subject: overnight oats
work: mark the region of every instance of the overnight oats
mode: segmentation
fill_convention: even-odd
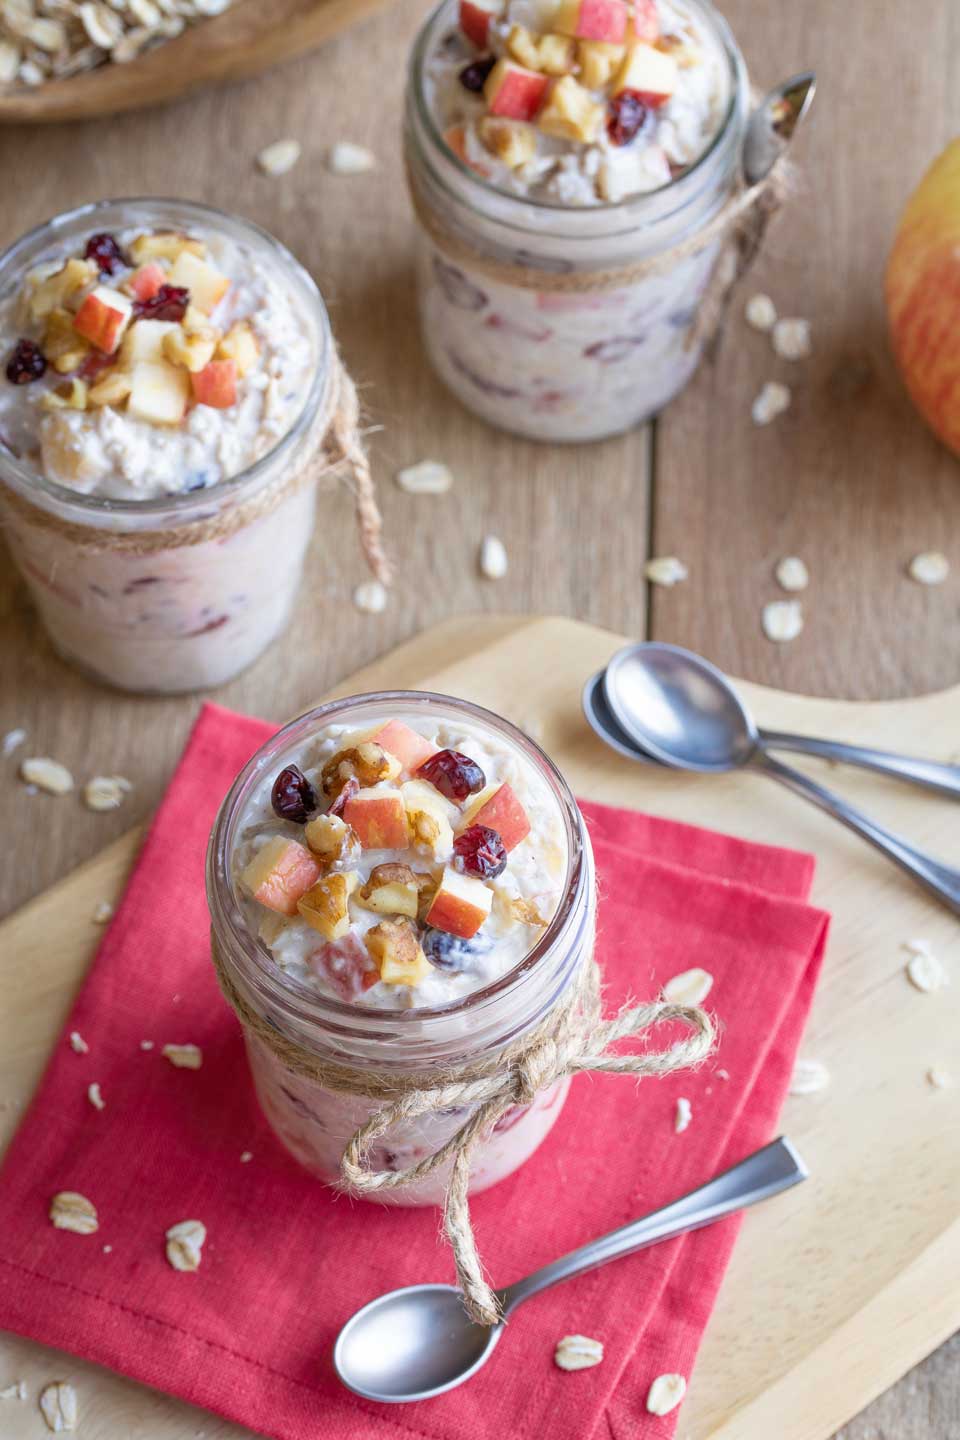
[[[25,237],[0,259],[0,499],[8,542],[58,652],[93,676],[127,689],[161,692],[216,686],[257,658],[288,621],[313,525],[316,486],[308,481],[332,384],[333,348],[323,302],[308,275],[282,246],[250,224],[195,204],[147,200],[106,202],[60,217]]]
[[[700,306],[721,255],[724,211],[737,192],[749,89],[745,67],[729,28],[705,0],[444,0],[421,32],[409,70],[406,130],[407,174],[422,233],[418,259],[421,321],[425,347],[441,379],[471,410],[498,427],[541,440],[584,441],[621,433],[657,412],[689,381],[706,341]]]
[[[208,889],[220,978],[269,1029],[259,1035],[246,1024],[248,1054],[260,1104],[279,1138],[306,1168],[327,1182],[336,1182],[345,1145],[378,1106],[362,1093],[343,1093],[287,1065],[280,1051],[287,1040],[320,1060],[383,1077],[421,1075],[495,1056],[546,1018],[592,957],[594,926],[592,856],[578,809],[560,775],[533,742],[506,722],[468,703],[417,691],[337,701],[296,721],[268,743],[240,776],[217,818],[208,859]],[[570,1081],[561,1081],[505,1113],[474,1153],[470,1191],[485,1189],[514,1171],[540,1144],[557,1119]],[[373,1170],[406,1171],[449,1141],[470,1118],[467,1107],[453,1106],[394,1127],[368,1157]],[[447,1177],[440,1171],[378,1198],[404,1204],[440,1203]]]

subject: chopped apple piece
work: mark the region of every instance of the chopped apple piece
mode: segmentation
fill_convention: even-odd
[[[180,330],[179,324],[172,322],[144,319],[133,321],[124,337],[120,351],[120,364],[130,370],[138,362],[158,362],[164,360],[164,342],[166,337]]]
[[[41,406],[46,410],[67,409],[86,410],[88,401],[88,387],[84,381],[76,377],[45,392],[41,398]]]
[[[136,237],[128,248],[132,261],[138,266],[148,261],[163,259],[174,261],[185,251],[201,259],[206,255],[206,245],[201,241],[178,233],[160,232],[153,234],[146,234]]]
[[[672,57],[680,69],[690,69],[702,62],[702,53],[698,47],[681,35],[673,34],[659,36],[655,43],[655,48]]]
[[[190,380],[186,373],[164,361],[138,363],[131,372],[131,391],[127,413],[155,424],[176,425],[181,422],[185,414],[190,394]]]
[[[325,866],[349,864],[359,851],[359,843],[355,834],[342,818],[328,813],[318,816],[306,824],[304,835],[311,850]]]
[[[416,770],[423,762],[437,752],[438,747],[410,727],[398,720],[391,720],[368,737],[398,759],[402,767],[409,772]]]
[[[450,127],[444,132],[443,138],[449,149],[466,165],[478,174],[485,178],[489,177],[490,172],[487,168],[470,158],[467,152],[465,127],[463,124]]]
[[[569,73],[573,70],[576,58],[576,43],[571,37],[551,33],[541,37],[537,46],[540,70],[551,76],[559,76]]]
[[[359,877],[356,872],[337,872],[321,878],[299,897],[296,907],[298,913],[308,924],[330,941],[341,940],[350,928],[349,899],[357,885]]]
[[[461,824],[461,832],[475,825],[484,825],[496,831],[500,836],[508,852],[515,848],[530,832],[531,826],[527,815],[511,786],[507,782],[495,787],[489,787],[476,798],[476,802],[464,814]]]
[[[539,127],[544,133],[560,138],[589,143],[596,141],[601,133],[605,114],[604,106],[593,101],[590,93],[571,76],[566,76],[553,83],[549,98],[537,121]]]
[[[490,913],[493,901],[493,891],[481,880],[461,874],[448,866],[444,870],[440,884],[426,917],[426,924],[467,939],[475,935]]]
[[[552,22],[553,28],[566,35],[581,39],[610,42],[616,44],[622,43],[626,38],[628,19],[628,10],[624,0],[562,0]]]
[[[486,81],[484,91],[490,114],[507,118],[529,121],[534,119],[544,101],[550,82],[549,77],[527,69],[506,58],[502,58],[496,63]]]
[[[90,389],[88,395],[88,402],[91,407],[119,406],[130,396],[132,388],[131,376],[123,370],[111,369],[100,376]]]
[[[509,55],[520,64],[531,70],[539,71],[541,68],[536,37],[525,26],[513,24],[507,38],[507,47]]]
[[[78,293],[97,279],[98,271],[96,265],[89,261],[71,258],[56,272],[37,282],[31,282],[32,288],[27,305],[32,320],[45,319],[54,310],[61,307],[70,308],[69,302],[75,299]]]
[[[223,298],[231,284],[229,278],[206,261],[200,259],[189,250],[183,250],[176,259],[167,277],[167,283],[175,287],[182,287],[189,290],[191,303],[208,315],[212,313]]]
[[[233,325],[217,346],[217,357],[223,359],[232,359],[236,364],[238,376],[242,378],[254,368],[259,357],[259,347],[251,327],[245,322],[240,321]]]
[[[166,281],[166,271],[157,262],[149,262],[139,268],[123,282],[123,288],[133,295],[135,299],[142,302],[152,299]]]
[[[459,25],[464,33],[479,50],[487,49],[488,42],[490,22],[504,10],[504,0],[460,0],[459,11]]]
[[[237,380],[236,363],[232,360],[211,360],[200,370],[190,374],[190,382],[195,400],[199,404],[218,409],[227,409],[234,405],[237,399]]]
[[[645,105],[656,108],[665,103],[676,90],[678,68],[676,60],[672,56],[645,44],[636,44],[628,47],[627,53],[614,81],[613,94],[617,95],[626,90],[634,91]]]
[[[656,0],[634,0],[633,11],[633,33],[640,40],[648,44],[656,42],[660,34],[659,18],[656,4]]]
[[[594,41],[580,41],[578,48],[578,57],[580,69],[580,81],[582,85],[591,90],[601,89],[608,85],[617,69],[622,64],[626,51],[626,46]]]
[[[412,842],[415,848],[425,850],[438,859],[445,859],[452,853],[453,845],[452,819],[457,812],[432,785],[425,781],[413,779],[403,784],[401,790],[406,811]]]
[[[133,305],[129,297],[107,286],[99,285],[85,298],[74,319],[74,329],[103,352],[110,354],[115,352],[132,317]]]
[[[536,152],[536,139],[533,127],[523,122],[488,116],[480,120],[478,130],[481,139],[486,148],[510,169],[516,169],[531,160]]]
[[[91,348],[89,342],[77,333],[73,325],[73,315],[65,308],[56,308],[49,314],[41,346],[44,356],[59,374],[69,374],[80,366]]]
[[[406,812],[401,791],[387,783],[361,790],[345,802],[343,818],[355,831],[363,849],[405,849],[409,843]]]
[[[327,980],[344,1000],[353,1001],[379,981],[379,972],[357,931],[352,929],[340,940],[328,942],[307,956],[306,963],[318,976]]]
[[[397,920],[385,920],[370,929],[364,938],[368,951],[378,967],[381,982],[394,985],[416,985],[430,974],[430,966],[420,945],[416,927],[408,917]]]
[[[244,870],[240,878],[241,885],[262,905],[281,914],[289,916],[296,914],[298,901],[320,878],[320,870],[315,859],[305,847],[282,836],[274,836],[263,845]]]
[[[175,365],[181,365],[192,374],[201,372],[212,361],[217,345],[217,332],[209,327],[206,333],[186,334],[181,324],[172,324],[170,333],[164,337],[162,351],[163,358]]]
[[[374,867],[367,882],[359,891],[358,900],[368,909],[380,914],[404,916],[416,919],[419,907],[419,889],[416,875],[410,867],[401,863],[387,863]]]

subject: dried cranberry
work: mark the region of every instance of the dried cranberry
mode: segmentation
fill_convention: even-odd
[[[313,787],[299,768],[294,764],[282,770],[275,779],[271,794],[272,808],[279,817],[299,824],[305,824],[311,815],[318,807],[317,797]]]
[[[134,301],[133,312],[136,318],[160,320],[176,323],[182,321],[190,301],[190,291],[186,288],[165,284],[160,286],[156,294],[148,299]]]
[[[448,799],[459,802],[483,789],[487,781],[482,768],[468,757],[457,751],[447,749],[439,751],[424,762],[415,772],[417,776],[427,780]]]
[[[6,376],[9,382],[16,385],[23,385],[41,378],[45,373],[47,366],[46,361],[38,345],[29,339],[21,338],[17,343],[13,353],[6,367]]]
[[[609,101],[610,112],[607,124],[607,131],[612,143],[618,146],[624,146],[634,140],[645,124],[651,111],[637,92],[626,89]]]
[[[464,831],[454,842],[453,867],[465,874],[485,879],[493,879],[500,875],[506,867],[508,855],[501,836],[496,830],[477,823]]]
[[[112,275],[118,271],[128,267],[129,262],[120,247],[115,237],[109,233],[97,233],[89,239],[84,254],[86,259],[96,263],[102,276]]]
[[[473,961],[492,947],[492,939],[479,934],[468,940],[445,931],[430,928],[425,931],[421,939],[421,947],[428,961],[436,968],[446,973],[459,973],[471,970]]]
[[[459,80],[462,86],[471,93],[481,93],[488,77],[496,62],[492,55],[472,62],[465,66],[459,73]]]
[[[359,781],[354,777],[350,777],[346,782],[338,795],[330,805],[327,813],[334,816],[342,817],[345,807],[349,800],[359,793],[360,788]]]

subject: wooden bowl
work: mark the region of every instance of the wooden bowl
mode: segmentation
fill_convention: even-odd
[[[159,45],[127,64],[108,63],[68,79],[52,80],[38,87],[19,86],[0,92],[0,123],[54,122],[92,118],[155,105],[206,86],[246,77],[307,51],[389,3],[389,0],[237,0],[224,14],[189,25],[179,37]]]

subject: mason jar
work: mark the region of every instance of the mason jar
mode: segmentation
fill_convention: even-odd
[[[387,692],[335,701],[297,719],[268,741],[243,769],[223,803],[213,829],[207,857],[207,893],[212,922],[212,943],[228,984],[269,1030],[315,1059],[375,1077],[388,1094],[391,1078],[430,1084],[438,1074],[489,1062],[544,1024],[580,980],[582,968],[592,962],[595,932],[595,875],[589,836],[571,791],[555,766],[531,739],[501,717],[468,702],[428,692]],[[504,975],[448,1004],[387,1010],[332,998],[283,971],[252,927],[236,885],[234,857],[253,794],[286,766],[299,760],[317,732],[332,724],[366,731],[400,713],[468,725],[533,768],[560,815],[567,855],[558,906],[537,943]],[[259,1103],[276,1136],[307,1170],[327,1184],[338,1181],[341,1157],[348,1140],[386,1100],[330,1089],[292,1068],[247,1025],[245,1039],[251,1074]],[[511,1174],[533,1154],[557,1121],[570,1085],[566,1078],[504,1114],[473,1152],[470,1193],[483,1191]],[[445,1144],[469,1120],[470,1108],[457,1107],[417,1118],[389,1132],[372,1150],[368,1162],[372,1170],[399,1171],[416,1164]],[[376,1200],[401,1205],[441,1204],[449,1171],[440,1168],[412,1185],[378,1192]]]
[[[425,81],[429,59],[443,35],[456,23],[457,0],[443,0],[421,29],[410,60],[406,98],[405,151],[409,189],[419,223],[418,290],[423,345],[438,376],[464,405],[493,426],[532,439],[556,442],[593,441],[623,433],[659,412],[691,380],[709,335],[697,320],[723,241],[710,226],[741,184],[741,152],[750,101],[746,64],[727,24],[708,0],[683,0],[720,49],[728,76],[728,104],[718,131],[699,159],[661,188],[616,202],[574,206],[522,197],[494,187],[448,148],[430,108]]]
[[[316,489],[311,472],[326,430],[336,382],[336,359],[326,308],[312,279],[283,245],[251,223],[194,202],[138,199],[97,202],[57,217],[24,236],[0,258],[0,310],[22,286],[25,275],[96,232],[138,227],[226,237],[251,265],[276,277],[294,298],[313,354],[303,409],[272,449],[239,473],[210,486],[142,500],[79,493],[46,477],[5,443],[0,415],[0,512],[7,541],[57,653],[95,679],[129,691],[170,693],[217,687],[250,665],[286,627],[302,577],[303,563],[314,525]]]

